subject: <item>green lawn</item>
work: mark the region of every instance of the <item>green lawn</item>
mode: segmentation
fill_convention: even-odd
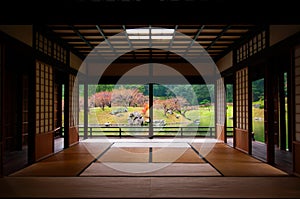
[[[214,107],[212,106],[208,106],[210,107],[199,107],[199,110],[195,110],[187,111],[186,116],[186,117],[192,121],[199,120],[200,122],[200,126],[214,126]]]
[[[154,119],[157,120],[164,119],[168,127],[169,126],[175,126],[180,124],[186,124],[189,126],[193,126],[195,125],[194,121],[199,120],[200,122],[199,126],[203,127],[208,126],[214,126],[214,106],[205,107],[199,106],[199,110],[192,110],[186,112],[185,117],[177,113],[164,115],[163,110],[159,109],[154,109]],[[128,124],[128,119],[129,113],[134,112],[141,112],[143,108],[141,107],[128,107],[128,112],[120,113],[116,115],[111,114],[112,111],[116,110],[121,107],[114,107],[110,108],[106,107],[103,111],[101,108],[95,107],[97,108],[90,108],[88,116],[88,124],[103,124],[109,122],[112,124]],[[257,108],[253,108],[253,118],[262,118],[262,120],[253,120],[253,130],[256,140],[259,141],[264,142],[264,132],[263,109]],[[233,109],[232,105],[227,105],[227,126],[232,128],[233,124]],[[81,109],[80,113],[80,117],[79,123],[83,125],[83,112]],[[179,116],[181,117],[176,117],[176,115]]]
[[[141,113],[143,107],[129,107],[127,112],[120,113],[115,115],[111,114],[112,111],[122,107],[115,107],[111,108],[107,107],[103,110],[101,108],[95,107],[97,108],[90,108],[89,110],[88,119],[88,123],[91,124],[103,124],[107,122],[109,122],[112,124],[128,124],[128,120],[129,114],[133,112],[137,112]],[[177,113],[164,115],[163,110],[156,109],[155,108],[153,112],[154,118],[155,120],[159,120],[164,119],[167,124],[182,123],[192,123],[189,119],[182,116]],[[79,124],[83,124],[84,120],[83,113],[84,115],[83,111],[80,111],[79,116]],[[175,116],[180,116],[178,117]]]
[[[199,106],[199,110],[190,110],[185,113],[185,117],[177,113],[164,115],[163,110],[158,109],[154,109],[154,119],[157,120],[164,119],[167,125],[168,126],[194,126],[197,124],[193,121],[199,120],[200,122],[199,127],[205,127],[214,126],[214,106],[206,107]],[[109,114],[114,110],[115,110],[121,107],[115,107],[111,108],[105,107],[104,111],[100,108],[90,108],[88,116],[88,120],[89,124],[104,124],[105,122],[109,122],[112,124],[128,124],[128,117],[129,113],[134,112],[141,112],[143,108],[141,107],[129,107],[127,112],[122,113],[115,115]],[[254,137],[256,141],[265,142],[264,133],[264,108],[254,108],[254,106],[252,110],[253,118],[253,126]],[[229,104],[227,107],[227,126],[232,128],[233,124],[233,107]],[[81,109],[79,120],[80,124],[83,124],[83,112]],[[159,134],[166,134],[163,131]],[[176,117],[176,115],[179,116],[181,117]],[[175,128],[171,130],[176,130]]]
[[[167,124],[180,123],[191,123],[196,120],[200,120],[200,126],[214,126],[214,106],[208,107],[201,107],[197,110],[186,111],[185,117],[177,113],[164,115],[163,110],[158,109],[154,109],[154,118],[158,120],[163,118]],[[104,124],[105,122],[109,122],[112,124],[128,124],[127,118],[128,120],[129,113],[134,112],[141,112],[142,107],[129,107],[128,112],[120,113],[116,115],[109,114],[114,110],[115,110],[121,107],[116,107],[110,108],[106,107],[103,111],[101,108],[95,107],[97,108],[90,108],[88,116],[88,124]],[[227,105],[227,126],[233,126],[233,109],[232,105]],[[254,125],[253,128],[254,132],[258,131],[257,132],[261,131],[263,124],[263,120],[259,121],[254,121]],[[258,117],[263,117],[263,109],[253,108],[253,118]],[[80,113],[80,117],[79,123],[83,125],[83,112],[81,109]],[[175,115],[180,116],[178,119]]]

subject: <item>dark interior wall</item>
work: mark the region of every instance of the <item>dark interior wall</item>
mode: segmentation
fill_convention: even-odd
[[[32,52],[30,47],[0,32],[0,42],[2,45],[2,80],[2,94],[1,98],[2,102],[1,107],[1,112],[2,118],[1,123],[2,129],[1,136],[3,143],[1,154],[1,160],[2,174],[6,175],[23,166],[27,163],[27,146],[23,147],[23,143],[27,143],[22,136],[22,121],[23,89],[24,83],[23,85],[24,76],[28,76],[28,72],[32,62]],[[17,161],[13,162],[13,156],[18,153],[19,154],[19,158],[24,160],[23,162]]]

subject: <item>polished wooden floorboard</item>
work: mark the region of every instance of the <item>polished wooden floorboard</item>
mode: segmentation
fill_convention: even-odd
[[[216,143],[213,147],[211,151],[204,158],[217,169],[225,176],[286,176],[289,174],[285,172],[253,157],[222,143]],[[195,143],[191,145],[201,152],[201,149],[206,148],[200,143]]]
[[[282,150],[277,147],[275,147],[275,163],[273,166],[282,170],[292,175],[293,173],[293,165],[292,163],[293,159],[292,155],[293,156],[291,151],[288,151]],[[267,162],[267,149],[266,144],[258,141],[252,141],[252,156],[264,162]],[[233,140],[232,138],[228,138],[227,141],[230,146],[233,146]]]

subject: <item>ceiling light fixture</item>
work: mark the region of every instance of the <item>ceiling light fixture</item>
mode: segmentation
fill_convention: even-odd
[[[150,29],[146,28],[141,28],[139,29],[127,29],[126,31],[128,35],[129,39],[134,40],[147,40],[151,39],[156,40],[171,40],[175,31],[174,29],[170,29],[154,28],[151,29],[151,36],[150,33]]]

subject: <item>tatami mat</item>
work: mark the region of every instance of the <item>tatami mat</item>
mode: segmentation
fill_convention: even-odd
[[[90,142],[92,143],[86,142],[82,143],[81,144],[85,146],[85,148],[88,152],[90,154],[96,158],[97,157],[107,149],[114,144],[112,143],[106,142],[100,143],[96,143]]]
[[[251,156],[235,149],[225,144],[217,143],[214,147],[204,158],[217,169],[225,176],[288,176],[288,174]],[[198,150],[200,154],[204,147],[206,147],[201,144],[197,143],[198,144],[192,144],[193,147]]]
[[[204,142],[192,143],[191,146],[187,143],[180,143],[178,142],[174,145],[171,144],[167,147],[161,147],[160,143],[156,144],[152,143],[145,144],[143,148],[143,142],[131,143],[90,142],[85,141],[68,148],[12,174],[9,176],[42,176],[47,177],[58,176],[71,176],[86,175],[89,173],[93,175],[97,173],[99,169],[103,172],[107,171],[114,175],[120,175],[120,171],[111,171],[112,167],[104,168],[108,164],[120,164],[124,167],[129,168],[139,168],[140,165],[144,168],[152,169],[156,166],[165,164],[172,165],[162,169],[146,174],[149,175],[175,175],[177,171],[179,175],[196,175],[203,176],[215,175],[215,172],[224,176],[256,176],[260,177],[271,176],[287,176],[288,174],[272,166],[250,156],[227,145],[222,143],[212,143],[208,144]]]
[[[135,147],[124,147],[120,148],[116,147],[112,147],[98,159],[97,162],[141,162],[145,162],[143,163],[149,162],[149,148]]]
[[[177,148],[188,148],[191,146],[186,142],[180,142],[182,143],[176,142],[142,142],[117,142],[113,144],[112,147],[120,147],[118,148],[127,147],[161,147],[168,148],[166,147]]]
[[[205,162],[194,150],[189,147],[190,148],[174,148],[169,147],[167,148],[153,148],[152,151],[152,162],[166,162],[173,163],[171,162],[182,163],[205,163]]]
[[[92,162],[96,158],[96,154],[98,155],[110,146],[108,143],[80,143],[75,145],[49,157],[29,166],[14,173],[9,176],[70,176],[76,176]]]
[[[92,163],[82,174],[81,172],[80,176],[99,176],[97,177],[104,176],[221,176],[211,165],[207,164],[198,164],[178,163],[174,163],[170,164],[166,163]]]

